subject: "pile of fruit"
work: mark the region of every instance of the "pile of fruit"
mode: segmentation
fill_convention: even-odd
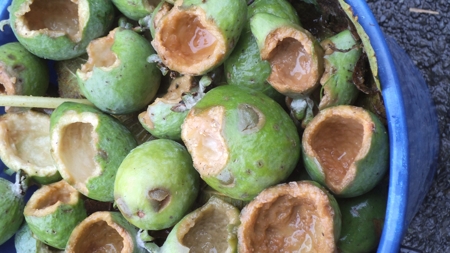
[[[375,57],[366,35],[344,1],[314,0],[176,0],[13,0],[9,8],[10,18],[2,22],[11,27],[18,41],[0,46],[0,103],[7,111],[0,119],[0,157],[10,173],[17,175],[15,184],[0,178],[0,246],[13,236],[17,252],[330,252],[370,252],[376,249],[384,222],[389,147]],[[59,87],[49,86],[49,62],[54,63]],[[39,187],[26,202],[23,196],[32,184]]]

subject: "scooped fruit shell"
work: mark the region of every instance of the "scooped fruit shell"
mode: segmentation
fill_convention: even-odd
[[[102,252],[132,253],[143,253],[144,249],[139,247],[136,241],[137,233],[137,229],[125,220],[121,214],[117,212],[104,212],[95,212],[81,222],[73,231],[67,244],[66,251],[68,253]]]
[[[317,88],[324,69],[323,64],[323,50],[318,42],[309,32],[298,25],[292,23],[288,20],[266,13],[257,13],[251,18],[250,23],[252,33],[255,37],[260,51],[261,59],[270,61],[272,71],[268,81],[277,91],[291,98],[307,95]]]
[[[50,127],[52,155],[56,163],[61,176],[70,184],[87,197],[100,201],[109,202],[113,202],[113,188],[116,172],[123,159],[138,144],[129,130],[112,117],[91,106],[69,102],[65,102],[58,107],[52,114]]]
[[[381,180],[387,170],[388,164],[388,150],[389,150],[387,133],[385,128],[375,115],[361,108],[355,106],[341,105],[322,110],[309,124],[304,131],[302,141],[303,160],[309,175],[315,180],[328,188],[339,197],[354,197],[368,192]]]
[[[187,215],[174,226],[161,249],[162,252],[217,252],[230,253],[237,252],[237,228],[240,224],[239,217],[239,210],[233,206],[213,196],[206,204]]]
[[[242,210],[240,217],[241,224],[238,230],[239,252],[243,253],[250,252],[299,252],[302,250],[309,252],[336,252],[336,248],[335,244],[339,237],[341,226],[341,214],[337,203],[334,197],[325,189],[317,183],[310,181],[299,181],[282,184],[271,187],[263,191]]]
[[[34,237],[34,236],[28,225],[25,222],[21,227],[16,233],[14,239],[14,245],[17,253],[63,253],[64,251],[52,247],[47,245]]]
[[[154,37],[152,44],[163,62],[169,69],[185,74],[194,75],[201,75],[206,73],[218,66],[226,59],[236,45],[246,20],[247,8],[246,2],[242,0],[233,0],[229,1],[213,0],[206,1],[198,0],[178,0],[166,15],[153,20],[155,26]],[[227,10],[226,14],[223,10]]]
[[[216,190],[233,198],[244,200],[250,200],[267,187],[278,183],[287,178],[294,168],[300,156],[300,142],[296,127],[288,115],[279,104],[262,93],[257,91],[232,85],[223,85],[215,88],[207,92],[203,98],[191,109],[182,126],[182,139],[193,159],[194,166],[206,183]]]
[[[24,213],[25,219],[33,234],[40,240],[46,244],[59,249],[64,249],[72,231],[87,215],[81,195],[78,191],[63,180],[49,185],[43,186],[33,193],[33,194],[25,206]]]
[[[10,21],[11,27],[19,42],[32,53],[44,59],[61,60],[70,59],[78,56],[86,52],[86,48],[89,42],[93,39],[102,36],[109,30],[114,18],[114,7],[110,0],[80,0],[76,1],[38,0],[14,0],[10,7]],[[66,11],[59,11],[62,9]]]
[[[29,110],[19,113],[9,113],[5,114],[0,117],[0,156],[4,164],[10,169],[16,172],[22,170],[33,180],[41,184],[47,184],[61,180],[61,177],[51,155],[50,148],[50,117],[46,114]]]

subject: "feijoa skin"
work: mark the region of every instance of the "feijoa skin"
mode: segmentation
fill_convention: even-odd
[[[330,189],[337,197],[355,197],[363,194],[374,188],[380,182],[388,168],[388,156],[389,152],[388,137],[386,129],[382,123],[374,114],[359,107],[347,105],[340,105],[321,110],[306,127],[303,133],[302,142],[303,161],[306,169],[311,178]]]
[[[189,75],[202,75],[212,70],[221,64],[227,58],[234,48],[238,40],[246,21],[247,8],[247,4],[245,0],[231,0],[227,1],[217,0],[178,0],[170,10],[166,9],[168,5],[160,6],[161,14],[153,14],[152,26],[154,26],[153,39],[152,44],[163,62],[168,68],[174,71]]]
[[[239,210],[232,205],[216,197],[212,197],[206,204],[199,208],[188,214],[173,227],[160,251],[165,253],[174,252],[215,252],[232,253],[237,252],[237,229],[240,223],[239,218]]]
[[[379,242],[384,224],[387,201],[387,196],[377,188],[367,193],[357,197],[352,198],[338,199],[338,203],[342,214],[342,226],[340,238],[337,244],[340,253],[369,253],[375,251]]]
[[[106,202],[112,202],[114,198],[113,195],[115,177],[117,170],[125,157],[137,144],[133,134],[117,120],[111,116],[104,113],[92,106],[70,102],[66,102],[57,107],[51,116],[50,128],[51,148],[51,153],[56,163],[62,178],[84,195],[95,200]]]
[[[192,166],[192,160],[185,147],[177,142],[166,139],[157,139],[141,144],[130,152],[123,161],[118,170],[114,186],[114,199],[115,203],[125,218],[132,224],[142,229],[149,230],[159,230],[171,227],[177,223],[189,210],[197,197],[200,179],[198,174]]]
[[[270,63],[261,59],[259,49],[255,39],[251,32],[249,22],[247,24],[244,28],[237,44],[234,50],[224,63],[225,72],[228,84],[243,86],[246,86],[260,91],[264,93],[275,100],[280,101],[284,99],[284,96],[279,93],[267,82],[267,78],[270,76],[271,70]],[[247,21],[257,13],[269,13],[281,17],[290,21],[295,24],[299,24],[299,19],[297,13],[291,5],[285,0],[270,1],[266,0],[255,1],[248,6]]]
[[[122,14],[131,19],[136,21],[147,16],[151,14],[156,6],[162,1],[159,0],[112,0],[113,3],[118,9]]]
[[[33,233],[37,238],[46,244],[59,249],[64,249],[72,231],[79,223],[87,217],[86,210],[84,206],[84,202],[79,192],[62,179],[61,181],[48,185],[43,186],[33,193],[26,205],[24,211],[25,220]]]
[[[296,127],[288,115],[279,104],[262,93],[246,88],[230,85],[223,85],[211,90],[191,109],[182,126],[182,139],[193,159],[194,166],[206,183],[216,190],[233,198],[244,200],[250,200],[264,189],[282,181],[290,175],[300,156],[300,142]]]
[[[0,46],[0,94],[9,95],[28,95],[41,96],[45,94],[49,84],[49,74],[47,64],[45,61],[32,54],[27,50],[18,42],[12,42]]]
[[[16,253],[61,253],[65,250],[60,250],[47,245],[41,241],[35,238],[27,223],[24,223],[18,231],[16,232],[14,242]]]
[[[0,178],[0,244],[1,245],[4,243],[14,235],[14,234],[20,227],[24,218],[23,216],[24,204],[23,196],[19,193],[18,186],[3,178]]]
[[[44,59],[61,60],[73,58],[86,52],[86,47],[90,41],[107,33],[113,21],[114,15],[114,6],[110,0],[89,0],[69,1],[47,0],[49,1],[33,0],[13,0],[10,9],[10,21],[11,27],[19,42],[32,53]]]
[[[156,64],[147,62],[147,57],[155,53],[149,41],[134,31],[122,28],[116,28],[110,32],[108,36],[97,39],[90,43],[87,50],[89,57],[88,61],[77,72],[78,81],[83,95],[98,108],[105,112],[116,114],[124,114],[137,111],[148,105],[155,96],[159,87],[161,78],[161,73]]]

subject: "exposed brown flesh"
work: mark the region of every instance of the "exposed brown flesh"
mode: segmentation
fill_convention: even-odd
[[[13,95],[15,94],[14,83],[15,78],[10,79],[12,78],[8,74],[0,62],[0,94],[9,95]]]
[[[222,210],[218,208],[211,208],[205,209],[199,217],[195,221],[194,225],[184,236],[181,243],[190,249],[189,253],[217,252],[225,252],[228,248],[228,243],[226,239],[228,234],[227,227],[230,222],[230,220],[226,213],[226,210]]]
[[[312,148],[316,154],[319,161],[323,168],[326,179],[330,185],[339,186],[346,174],[348,169],[352,165],[362,146],[364,130],[363,126],[359,120],[335,115],[333,115],[318,125],[314,133],[311,137],[310,143]]]
[[[320,252],[316,247],[316,226],[320,219],[316,211],[315,205],[307,199],[294,198],[288,195],[285,195],[278,198],[273,202],[266,203],[261,207],[257,217],[257,221],[249,235],[249,240],[252,244],[251,247],[262,253],[267,252],[304,252]]]
[[[111,49],[114,42],[114,37],[115,31],[113,30],[108,36],[93,40],[87,47],[87,51],[89,56],[88,60],[82,67],[82,72],[87,73],[93,70],[94,66],[99,68],[102,67],[109,67],[113,65],[116,61],[117,57]]]
[[[178,62],[183,65],[191,65],[202,61],[212,55],[217,44],[217,38],[206,29],[201,23],[198,17],[192,14],[181,12],[174,17],[170,24],[167,24],[160,29],[162,45],[168,49],[167,54],[163,57],[171,58],[173,62]]]
[[[102,253],[117,252],[121,252],[124,247],[123,243],[123,239],[121,235],[116,231],[116,229],[108,225],[108,223],[102,220],[97,220],[86,225],[80,233],[76,244],[73,248],[73,253]]]
[[[157,189],[153,189],[148,192],[148,198],[155,212],[159,212],[162,210],[170,203],[171,197],[170,191],[166,190],[167,189],[155,188]]]
[[[226,164],[228,157],[228,152],[226,143],[222,135],[223,120],[225,109],[221,106],[216,106],[200,112],[191,109],[191,111],[186,118],[182,127],[182,138],[192,156],[195,168],[202,175],[215,175],[219,173]]]
[[[292,87],[289,89],[303,90],[308,88],[314,77],[311,73],[317,71],[313,65],[311,56],[306,52],[302,44],[297,40],[293,38],[285,38],[278,43],[275,49],[271,52],[268,60],[271,64],[272,70],[271,76],[268,78],[280,86]],[[298,85],[300,87],[293,88]]]
[[[92,124],[87,123],[78,122],[67,125],[62,131],[62,134],[60,142],[60,155],[63,163],[73,178],[77,182],[85,182],[90,177],[92,172],[96,167],[94,159],[96,152],[94,145],[92,142],[92,136],[94,129]]]
[[[25,23],[31,31],[36,30],[46,29],[57,32],[63,32],[73,39],[78,35],[79,28],[78,5],[77,1],[65,0],[33,0],[30,6],[30,11],[24,14]]]
[[[62,183],[58,183],[56,184],[48,185],[43,187],[48,187],[48,189],[45,195],[37,201],[34,207],[37,209],[44,209],[51,206],[55,204],[59,201],[62,203],[67,203],[69,202],[71,198],[71,194],[76,190],[72,190],[67,187],[72,187],[66,183],[60,184]]]

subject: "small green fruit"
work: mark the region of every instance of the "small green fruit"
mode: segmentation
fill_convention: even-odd
[[[194,166],[206,183],[216,190],[233,198],[244,200],[251,200],[264,189],[280,182],[288,177],[295,167],[300,155],[300,142],[296,127],[288,115],[279,104],[262,93],[257,91],[232,85],[223,85],[211,90],[191,109],[182,126],[182,139],[193,158]]]
[[[87,217],[86,211],[84,205],[81,195],[78,191],[63,180],[59,182],[43,186],[33,193],[26,205],[24,211],[25,220],[33,233],[39,240],[53,247],[60,249],[64,249],[72,231],[78,224]]]
[[[388,167],[388,152],[389,148],[387,132],[384,126],[375,115],[359,107],[343,105],[323,109],[308,125],[303,133],[302,144],[303,160],[308,173],[312,179],[324,185],[336,195],[342,197],[354,197],[370,191],[383,177]]]
[[[114,7],[110,0],[86,0],[70,1],[48,0],[13,0],[9,10],[11,27],[16,37],[20,43],[32,53],[44,59],[63,60],[76,57],[86,52],[86,47],[91,40],[104,35],[110,29],[114,16]]]
[[[338,203],[342,214],[342,228],[340,238],[337,244],[339,251],[343,253],[366,253],[373,252],[377,248],[381,235],[384,224],[385,215],[386,211],[387,199],[386,195],[381,192],[378,188],[370,192],[360,196],[352,198],[338,199]]]
[[[151,14],[155,8],[161,1],[162,0],[112,0],[113,3],[122,14],[131,19],[136,21],[147,16]]]
[[[18,42],[12,42],[0,46],[0,94],[11,95],[27,95],[40,96],[44,95],[49,84],[49,76],[47,64],[45,61],[32,54],[27,50]]]
[[[117,206],[126,219],[134,225],[142,229],[149,230],[161,230],[175,225],[187,212],[195,200],[197,196],[199,188],[199,175],[192,166],[192,161],[190,156],[185,147],[175,141],[164,139],[157,139],[142,144],[131,151],[123,161],[118,170],[114,186],[114,199]]]
[[[0,241],[0,245],[1,245],[14,235],[14,234],[20,227],[22,223],[23,219],[24,202],[22,194],[18,190],[16,185],[5,179],[0,177]]]
[[[112,117],[91,106],[69,102],[65,102],[58,107],[51,115],[50,133],[51,139],[51,153],[56,163],[62,178],[84,195],[88,197],[99,201],[110,202],[114,199],[113,195],[114,183],[116,172],[125,156],[137,145],[136,141],[128,129]]]
[[[147,62],[147,57],[155,53],[149,41],[134,31],[121,28],[116,28],[110,32],[108,36],[93,40],[89,45],[87,49],[89,57],[88,61],[77,72],[78,81],[83,95],[98,108],[105,112],[116,114],[123,114],[137,111],[148,105],[155,96],[160,84],[161,74],[155,63],[151,63]]]

